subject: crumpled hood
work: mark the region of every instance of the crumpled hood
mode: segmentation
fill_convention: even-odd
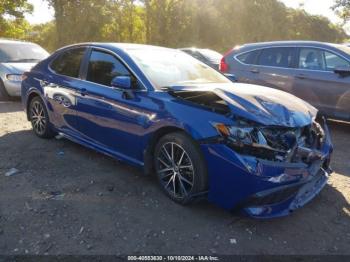
[[[191,85],[171,87],[173,89],[179,91],[190,91],[213,92],[227,103],[233,114],[241,117],[264,125],[268,125],[288,127],[301,127],[311,124],[317,113],[317,109],[306,102],[288,93],[276,89],[255,85],[235,83],[233,84],[219,84]]]
[[[16,74],[22,74],[27,71],[29,71],[37,64],[35,63],[3,63],[3,67],[4,65],[9,71],[9,73]]]

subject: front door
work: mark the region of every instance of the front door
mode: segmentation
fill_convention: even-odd
[[[147,91],[139,89],[136,81],[133,81],[135,90],[132,91],[132,95],[126,95],[126,90],[118,89],[111,87],[112,79],[117,76],[127,76],[134,77],[118,58],[111,53],[104,51],[93,49],[89,58],[84,89],[78,97],[78,124],[81,135],[94,144],[111,153],[136,164],[141,164],[143,157],[142,146],[141,141],[147,125],[147,119],[150,119],[150,113],[142,106],[147,98]]]
[[[339,118],[350,118],[350,77],[340,75],[334,72],[335,69],[339,67],[350,67],[350,63],[342,57],[330,51],[316,48],[300,48],[299,53],[298,66],[298,70],[293,87],[293,93],[311,104],[327,115]]]

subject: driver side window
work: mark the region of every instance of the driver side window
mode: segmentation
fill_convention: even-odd
[[[303,48],[300,50],[299,63],[299,68],[303,69],[314,70],[318,70],[325,71],[325,63],[323,51],[319,49],[309,48]]]
[[[331,52],[324,50],[313,48],[303,48],[300,50],[299,63],[299,68],[304,69],[313,70],[328,71],[332,71],[339,67],[350,67],[350,63],[344,59],[337,55]]]
[[[111,86],[112,79],[118,76],[131,76],[131,75],[127,68],[116,58],[112,55],[102,51],[93,50],[89,60],[88,71],[86,80],[103,85],[107,86]]]
[[[327,71],[333,71],[337,68],[342,67],[342,68],[347,67],[345,68],[350,68],[350,63],[348,62],[344,59],[340,57],[335,54],[329,52],[325,52],[325,56],[326,68]]]

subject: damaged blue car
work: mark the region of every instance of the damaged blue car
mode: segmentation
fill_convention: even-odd
[[[203,197],[228,210],[240,209],[250,216],[258,218],[268,218],[284,216],[306,204],[321,191],[331,173],[330,164],[332,145],[326,121],[316,122],[317,111],[314,107],[290,94],[266,87],[234,83],[218,72],[181,51],[160,47],[129,44],[99,43],[87,43],[64,47],[23,75],[22,90],[22,100],[28,119],[32,124],[34,133],[40,138],[51,138],[58,134],[80,144],[144,169],[145,174],[155,174],[164,193],[177,203],[186,204]]]

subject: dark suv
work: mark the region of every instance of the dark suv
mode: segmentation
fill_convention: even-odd
[[[220,65],[220,70],[224,73],[234,74],[239,82],[262,85],[282,90],[293,94],[307,101],[316,107],[324,114],[330,117],[346,120],[350,120],[350,47],[343,45],[317,42],[303,41],[287,41],[285,42],[274,42],[247,44],[233,49],[224,55]]]

